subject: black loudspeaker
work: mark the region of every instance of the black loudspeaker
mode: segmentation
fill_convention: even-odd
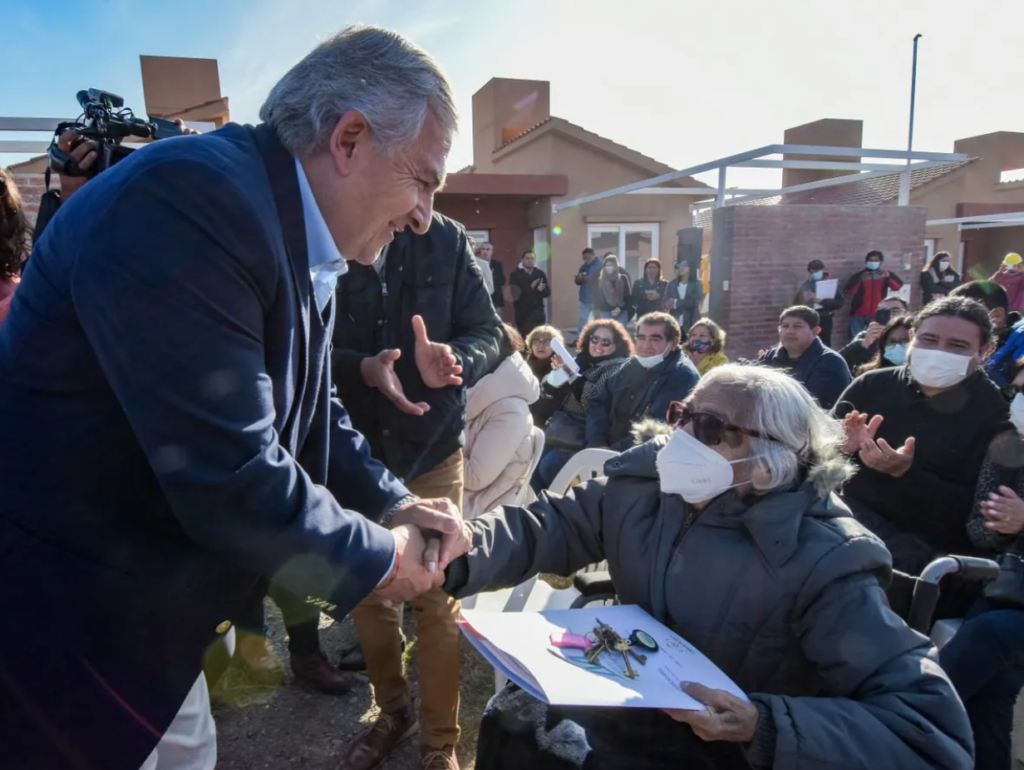
[[[703,229],[694,227],[677,230],[676,265],[685,261],[690,265],[691,273],[696,275],[700,268],[703,244]]]

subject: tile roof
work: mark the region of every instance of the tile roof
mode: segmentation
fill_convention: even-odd
[[[786,205],[886,205],[898,199],[901,173],[897,172],[877,177],[783,195],[776,195],[739,202],[733,205],[755,206]],[[924,169],[918,169],[911,172],[911,193],[974,162],[978,158],[970,158],[964,161],[959,161]],[[694,226],[707,228],[711,227],[713,209],[709,208],[702,211],[694,217]]]
[[[868,179],[830,187],[808,190],[788,195],[786,202],[792,204],[861,205],[882,205],[898,198],[901,173],[898,172]],[[959,161],[923,169],[918,169],[911,172],[911,192],[915,191],[974,162],[978,158],[971,158],[963,161]]]
[[[528,128],[513,138],[503,143],[493,151],[496,152],[518,141],[525,136],[550,122],[553,118],[550,116]]]
[[[558,126],[577,131],[584,135],[584,139],[589,141],[600,140],[609,143],[619,150],[633,154],[644,161],[653,174],[668,173],[675,170],[675,167],[671,166],[613,140],[591,131],[577,124],[556,116],[550,116],[524,131],[495,149],[495,153],[522,139],[542,127],[553,122]],[[689,177],[676,182],[685,183],[689,186],[700,186],[704,183]],[[630,162],[636,163],[636,159]]]

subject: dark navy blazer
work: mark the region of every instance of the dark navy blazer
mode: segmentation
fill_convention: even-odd
[[[60,210],[35,248],[0,336],[0,766],[16,768],[134,770],[145,760],[201,671],[203,656],[261,579],[270,578],[341,618],[374,588],[392,564],[394,540],[374,521],[408,491],[376,460],[331,391],[329,356],[334,302],[321,317],[312,301],[302,208],[294,162],[269,128],[230,125],[210,135],[162,141],[135,153],[85,186]]]

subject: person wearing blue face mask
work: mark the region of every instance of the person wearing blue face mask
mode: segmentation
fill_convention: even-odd
[[[844,305],[844,297],[837,292],[833,298],[823,299],[818,297],[819,289],[819,281],[830,280],[830,275],[825,269],[824,263],[820,260],[813,260],[807,264],[808,278],[803,282],[794,299],[794,305],[805,305],[811,307],[817,311],[819,315],[820,329],[819,338],[826,347],[831,347],[833,324],[833,315]]]
[[[907,315],[893,317],[879,335],[876,354],[872,360],[856,369],[855,375],[859,375],[869,371],[904,365],[907,361],[909,344],[911,339],[912,317]]]
[[[864,331],[874,318],[879,305],[886,297],[890,291],[898,291],[903,285],[902,278],[884,268],[884,256],[881,251],[873,250],[866,255],[864,269],[854,274],[847,282],[844,289],[845,295],[851,298],[851,313],[850,324],[851,338]]]

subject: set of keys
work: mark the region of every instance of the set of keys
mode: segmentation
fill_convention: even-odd
[[[623,639],[616,631],[596,618],[597,625],[593,631],[597,643],[585,652],[589,662],[596,665],[601,654],[608,653],[621,653],[625,664],[627,678],[634,679],[640,675],[632,668],[630,657],[634,658],[639,664],[645,666],[647,661],[647,656],[634,650],[631,640]]]

